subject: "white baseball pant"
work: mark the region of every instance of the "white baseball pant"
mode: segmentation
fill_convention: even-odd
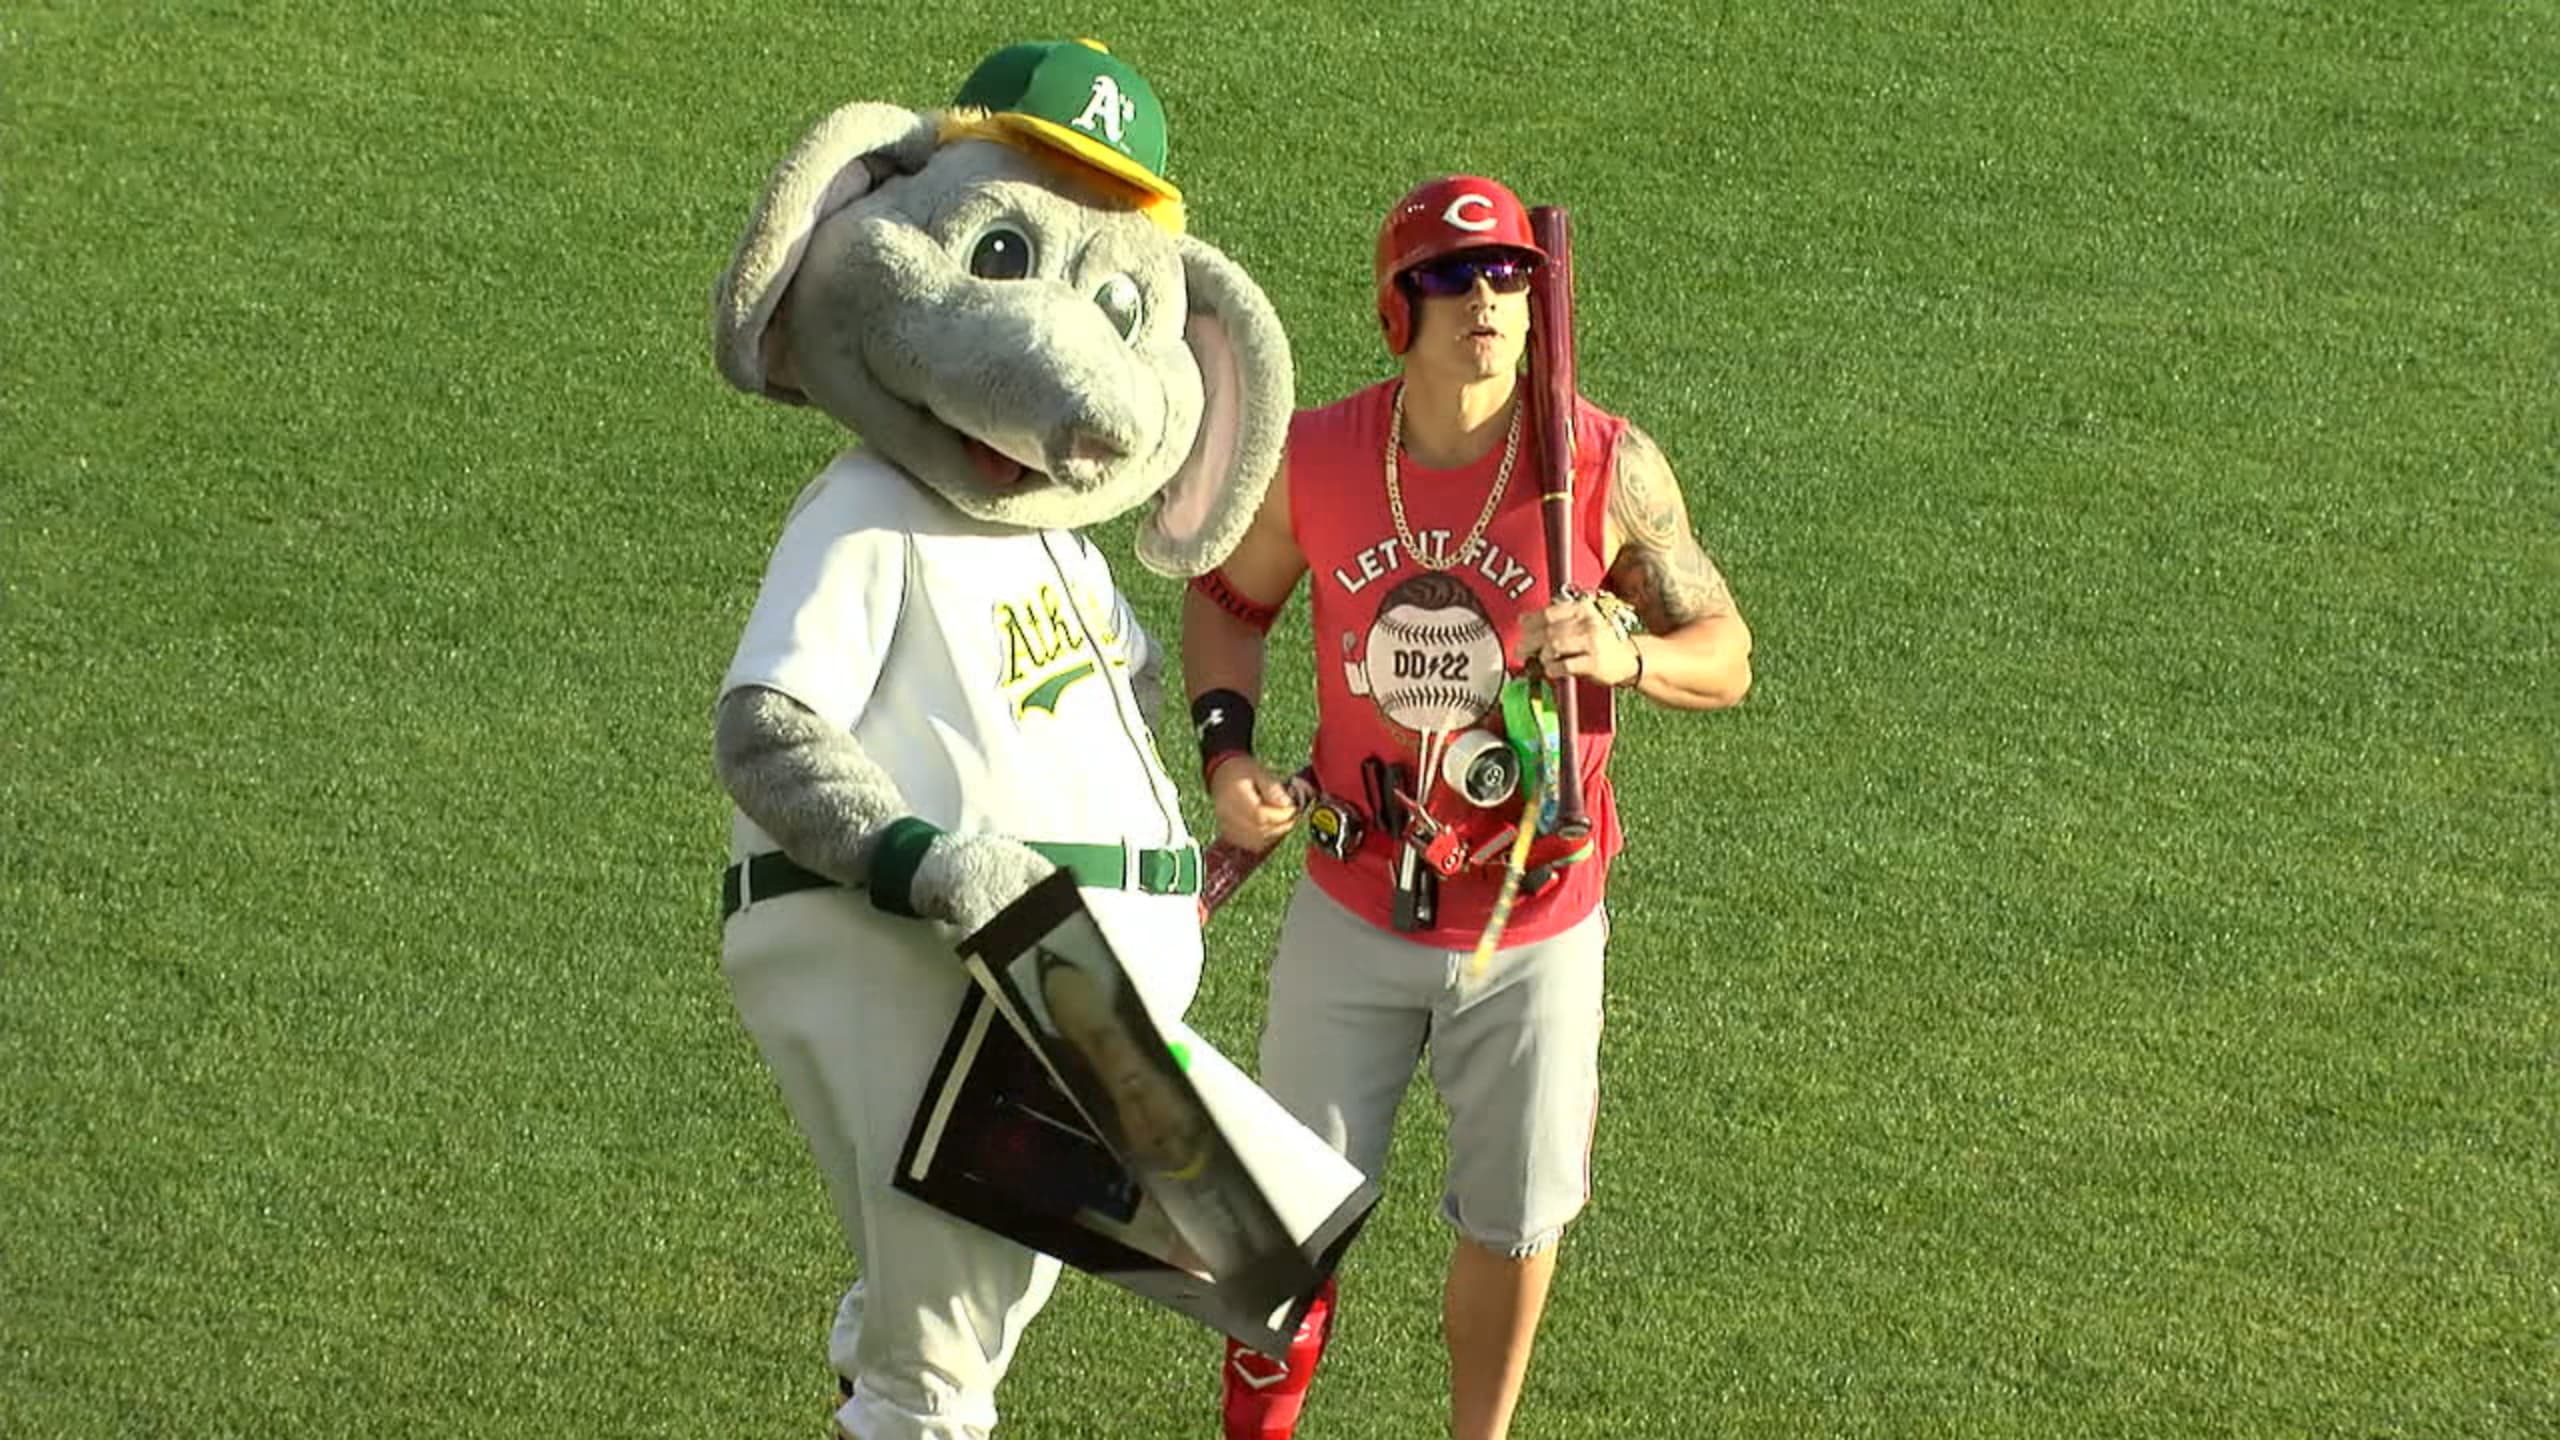
[[[983,1440],[997,1423],[995,1392],[1024,1329],[1056,1284],[1059,1263],[893,1189],[893,1168],[968,983],[948,927],[885,915],[857,892],[820,888],[747,904],[726,923],[722,965],[736,1004],[819,1168],[862,1277],[840,1305],[829,1343],[830,1359],[854,1388],[836,1418],[851,1440]],[[1194,898],[1085,889],[1081,894],[1157,1015],[1175,1019],[1188,1007],[1199,978],[1201,950]]]

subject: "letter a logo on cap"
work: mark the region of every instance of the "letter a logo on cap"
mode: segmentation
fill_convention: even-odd
[[[1094,77],[1090,97],[1082,113],[1069,122],[1073,127],[1091,133],[1098,121],[1108,140],[1117,146],[1123,142],[1124,123],[1134,117],[1135,103],[1123,97],[1113,76],[1104,72]]]
[[[1480,233],[1494,229],[1497,223],[1492,214],[1494,204],[1491,198],[1481,193],[1467,193],[1453,199],[1443,213],[1443,218],[1450,226],[1463,230]],[[1461,213],[1471,207],[1486,213],[1470,218]]]

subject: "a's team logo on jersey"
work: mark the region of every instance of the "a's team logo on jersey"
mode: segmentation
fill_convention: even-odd
[[[1470,585],[1448,573],[1425,571],[1397,583],[1385,594],[1367,633],[1346,632],[1341,636],[1346,680],[1352,694],[1369,697],[1390,724],[1417,735],[1455,730],[1475,723],[1495,708],[1506,673],[1505,647],[1485,605]]]
[[[1056,714],[1062,696],[1075,683],[1095,676],[1104,662],[1125,669],[1129,662],[1122,635],[1113,627],[1111,610],[1063,593],[1055,584],[1042,584],[1033,596],[994,605],[992,613],[999,651],[1004,657],[998,684],[1014,696],[1015,714],[1024,716],[1037,709]],[[1085,626],[1078,621],[1078,613],[1091,618],[1093,644],[1089,646]]]

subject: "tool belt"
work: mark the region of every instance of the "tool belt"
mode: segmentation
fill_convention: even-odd
[[[1073,876],[1079,886],[1098,889],[1122,889],[1162,895],[1195,895],[1200,890],[1201,868],[1199,847],[1190,843],[1176,848],[1149,848],[1087,843],[1024,841],[1025,846]],[[776,850],[729,865],[723,874],[720,916],[724,921],[748,904],[806,890],[838,886],[838,881],[801,866]]]
[[[1327,853],[1346,860],[1369,840],[1385,846],[1394,895],[1393,925],[1406,932],[1436,928],[1439,884],[1465,875],[1500,876],[1521,856],[1520,894],[1535,897],[1559,883],[1562,870],[1591,856],[1594,847],[1587,835],[1568,841],[1556,833],[1556,789],[1549,781],[1558,766],[1575,762],[1564,754],[1554,715],[1544,700],[1543,684],[1516,678],[1505,684],[1495,726],[1473,726],[1424,751],[1420,766],[1373,755],[1360,761],[1363,810],[1354,802],[1325,796],[1311,815],[1312,839]],[[1523,825],[1531,828],[1525,853],[1517,846]]]

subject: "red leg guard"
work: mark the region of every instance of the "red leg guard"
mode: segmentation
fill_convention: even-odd
[[[1330,1336],[1334,1317],[1336,1285],[1329,1277],[1293,1337],[1285,1365],[1229,1339],[1222,1371],[1224,1391],[1223,1440],[1292,1440],[1311,1379]]]

